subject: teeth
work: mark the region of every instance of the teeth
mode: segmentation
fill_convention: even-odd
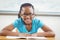
[[[31,19],[27,19],[25,20],[29,20]]]
[[[30,19],[26,19],[26,21],[30,21]]]

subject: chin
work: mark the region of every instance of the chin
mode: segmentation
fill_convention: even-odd
[[[25,24],[29,25],[30,24],[32,23],[25,22]]]
[[[31,21],[25,21],[24,19],[24,23],[27,24],[31,24],[33,22]]]

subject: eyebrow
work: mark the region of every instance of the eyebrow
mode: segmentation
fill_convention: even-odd
[[[29,14],[35,14],[33,13],[26,13]],[[25,12],[24,14],[26,14]]]

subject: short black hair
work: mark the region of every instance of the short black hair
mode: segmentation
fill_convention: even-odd
[[[31,6],[33,9],[34,11],[34,8],[32,4],[29,3],[25,3],[21,5],[18,15],[18,18],[20,18],[20,12],[21,14],[22,7]]]

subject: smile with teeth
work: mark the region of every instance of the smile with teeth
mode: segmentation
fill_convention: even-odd
[[[32,20],[28,18],[24,20],[28,22]]]

